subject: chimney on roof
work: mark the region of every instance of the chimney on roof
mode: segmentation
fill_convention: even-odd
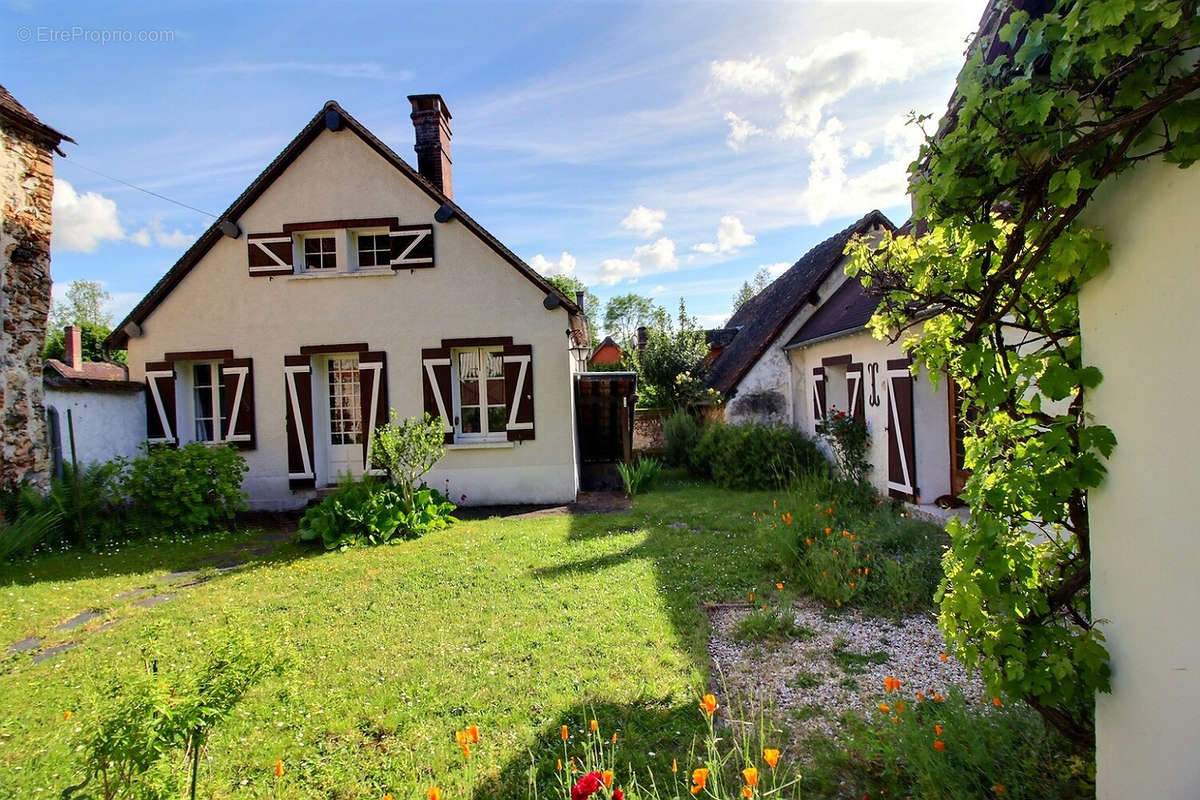
[[[81,328],[75,325],[69,325],[64,330],[64,362],[72,369],[78,371],[83,369],[83,360],[81,338]]]
[[[646,346],[648,339],[648,330],[646,326],[638,326],[636,334],[637,335],[636,342],[637,351],[642,351]]]
[[[412,108],[411,118],[415,129],[415,149],[418,160],[418,172],[449,198],[453,199],[450,150],[450,124],[451,115],[442,97],[437,94],[408,95]]]

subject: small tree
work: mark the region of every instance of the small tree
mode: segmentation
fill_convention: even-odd
[[[411,508],[414,489],[418,482],[445,454],[444,431],[441,419],[432,417],[429,413],[400,420],[397,410],[392,408],[389,423],[377,428],[373,434],[371,457],[372,465],[388,471],[391,480],[399,488],[407,505]]]
[[[639,377],[639,393],[643,400],[643,405],[681,408],[704,399],[712,391],[703,389],[703,382],[708,370],[705,361],[708,351],[704,329],[699,328],[695,318],[687,314],[685,302],[681,299],[676,323],[664,316],[658,325],[648,330],[645,347],[631,351],[630,359]]]

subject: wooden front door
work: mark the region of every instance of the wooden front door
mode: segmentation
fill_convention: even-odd
[[[887,360],[886,378],[888,409],[888,491],[893,497],[915,501],[918,491],[916,483],[913,378],[909,371],[910,360],[906,359]]]
[[[335,483],[344,476],[359,477],[363,471],[363,434],[360,375],[358,354],[332,355],[327,360],[326,383],[324,395],[327,427],[326,444],[328,456],[328,483]]]

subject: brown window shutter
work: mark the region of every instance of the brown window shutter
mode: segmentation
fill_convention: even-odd
[[[284,365],[285,391],[285,411],[288,453],[289,486],[293,489],[313,488],[315,484],[313,426],[312,373],[310,356],[285,356]]]
[[[422,362],[422,378],[424,411],[434,417],[442,419],[445,433],[444,443],[451,444],[454,440],[454,435],[451,366],[451,354],[449,348],[429,348],[421,350]]]
[[[176,382],[173,363],[168,361],[146,363],[145,368],[146,387],[145,396],[147,411],[147,440],[152,443],[178,444],[175,430],[176,422],[176,399],[175,390]]]
[[[265,277],[293,274],[293,246],[291,233],[270,233],[248,234],[247,239],[249,276],[254,277]]]
[[[813,370],[813,403],[814,425],[817,421],[825,419],[827,406],[826,401],[825,371],[824,367],[815,367]]]
[[[861,423],[865,424],[865,410],[863,376],[863,365],[860,361],[848,364],[847,369],[848,394],[851,416]]]
[[[221,379],[223,384],[222,413],[226,420],[225,440],[241,450],[251,450],[255,448],[256,441],[253,368],[253,360],[249,358],[237,359],[229,358],[221,362]]]
[[[363,449],[364,471],[373,472],[371,461],[371,449],[374,430],[389,422],[389,411],[387,387],[386,359],[383,351],[367,351],[359,354],[361,416],[363,427]]]
[[[532,350],[531,345],[505,345],[503,350],[506,402],[508,411],[507,432],[507,440],[512,441],[534,440],[535,436],[534,421],[534,396]]]
[[[391,246],[391,256],[390,265],[393,270],[417,268],[431,268],[435,266],[434,234],[432,225],[393,225],[390,230]]]
[[[915,501],[919,492],[916,480],[913,377],[909,370],[911,362],[908,358],[888,360],[886,378],[888,406],[888,488],[890,496]]]

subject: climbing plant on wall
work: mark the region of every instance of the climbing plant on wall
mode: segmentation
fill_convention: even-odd
[[[1095,692],[1109,689],[1109,668],[1101,622],[1091,614],[1088,490],[1100,484],[1116,441],[1112,432],[1088,418],[1084,393],[1101,383],[1101,371],[1081,357],[1078,293],[1083,284],[1107,266],[1108,245],[1102,232],[1080,218],[1100,186],[1143,161],[1159,158],[1186,168],[1200,157],[1200,21],[1195,0],[1000,0],[993,4],[960,74],[951,107],[936,131],[929,131],[912,171],[916,230],[850,244],[852,269],[882,301],[871,324],[878,335],[904,341],[916,364],[956,382],[969,423],[966,447],[968,521],[952,520],[940,600],[942,628],[960,660],[981,671],[991,690],[1022,697],[1082,748],[1094,743],[1092,705]]]

